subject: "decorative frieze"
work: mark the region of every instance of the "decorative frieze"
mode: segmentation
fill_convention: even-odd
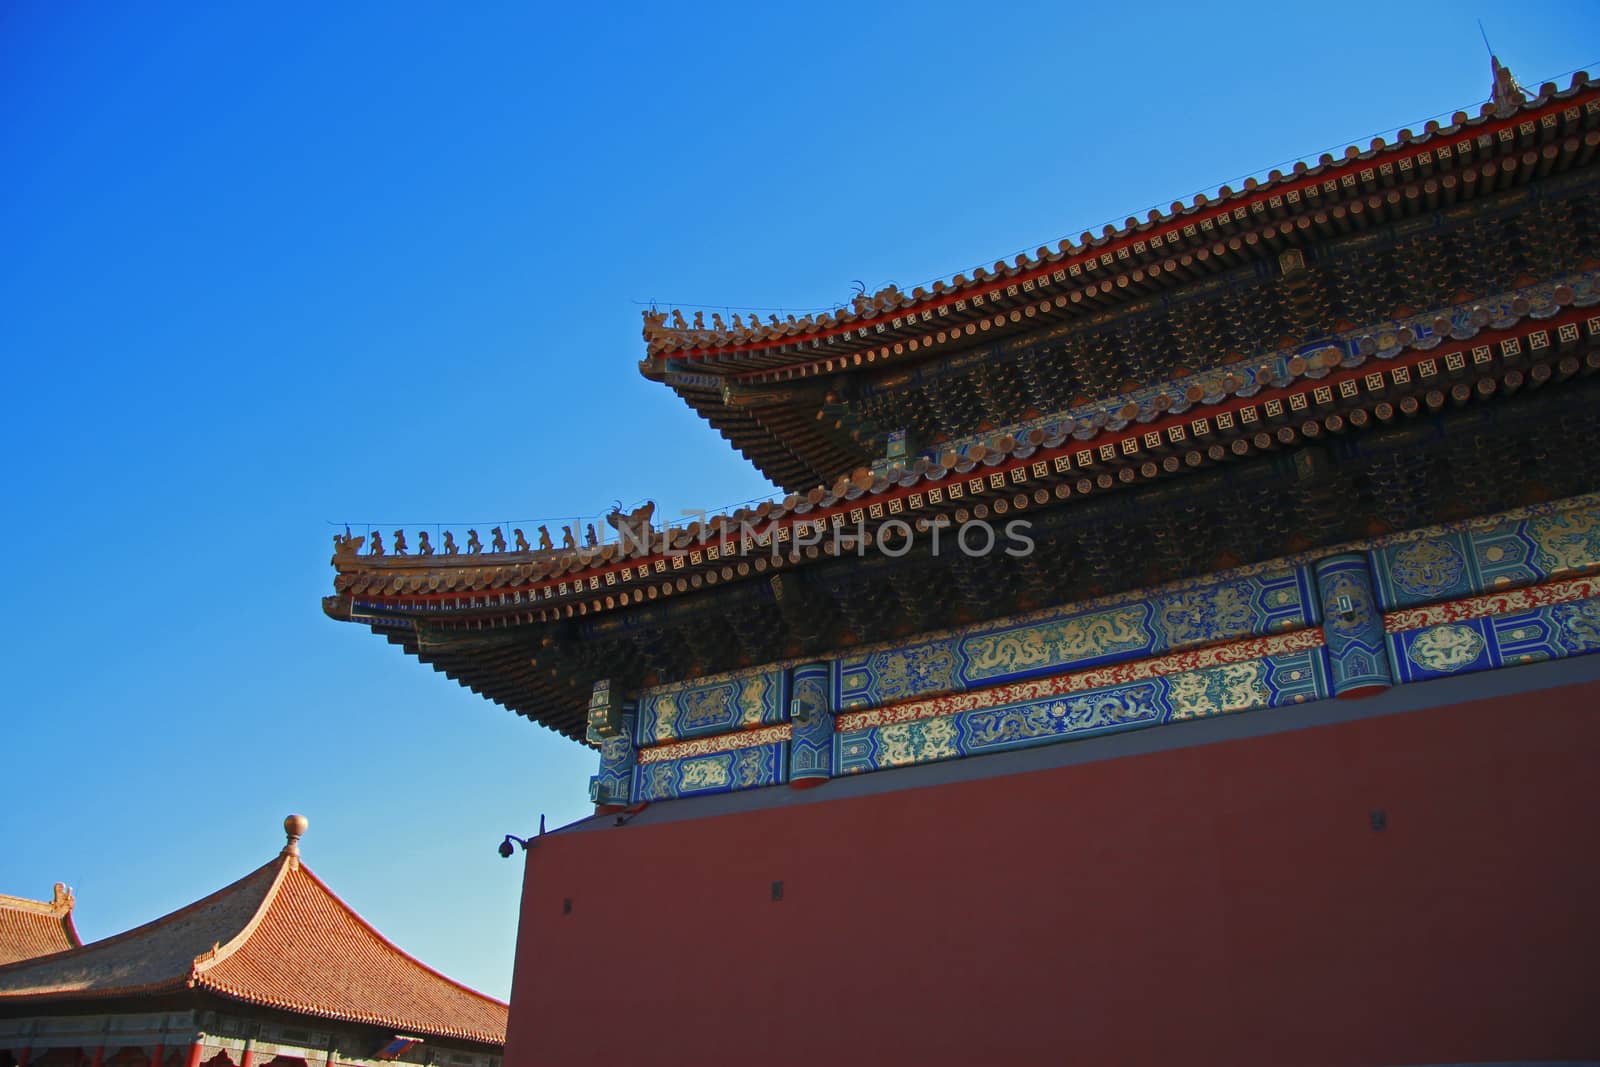
[[[1443,622],[1387,635],[1389,650],[1399,681],[1409,682],[1562,658],[1600,651],[1600,598],[1593,598],[1553,603],[1518,611]]]
[[[787,717],[787,672],[775,666],[715,676],[686,683],[645,690],[639,696],[635,736],[640,746],[706,736],[786,721]]]
[[[653,801],[783,784],[788,776],[788,741],[779,741],[735,750],[641,764],[637,769],[638,801]]]
[[[983,709],[1006,704],[1035,701],[1267,657],[1272,654],[1319,649],[1325,641],[1320,627],[1312,627],[1285,634],[1255,638],[1152,658],[1022,681],[968,692],[921,699],[864,710],[839,713],[834,720],[837,731],[848,732]]]
[[[1561,577],[1600,570],[1600,506],[1590,497],[1565,506],[1554,507],[1372,549],[1379,601],[1386,612],[1498,590],[1530,586]]]
[[[1320,646],[1277,653],[1259,659],[1152,677],[1134,682],[882,726],[843,731],[838,734],[838,774],[850,774],[995,752],[1062,740],[1323,698],[1330,693]]]
[[[1116,603],[1086,611],[1077,606],[1006,619],[979,628],[910,645],[842,658],[836,662],[834,707],[849,710],[993,684],[1030,676],[1149,656],[1304,627],[1317,622],[1316,602],[1308,569],[1290,564],[1276,570],[1182,583],[1157,595],[1136,594]]]
[[[597,797],[603,803],[639,802],[779,784],[822,784],[827,778],[1335,696],[1363,696],[1408,681],[1600,651],[1600,495],[1593,494],[1492,516],[1360,541],[1322,558],[1302,555],[1153,589],[922,637],[904,645],[874,647],[829,661],[784,662],[648,691],[640,697],[654,717],[648,726],[628,706],[621,736],[604,742]]]

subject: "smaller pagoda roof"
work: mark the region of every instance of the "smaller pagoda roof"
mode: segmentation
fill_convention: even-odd
[[[50,955],[0,966],[0,1006],[21,1001],[70,1001],[137,998],[196,989],[243,1003],[316,1017],[496,1045],[504,1044],[508,1006],[428,968],[383,937],[300,862],[298,840],[306,821],[294,815],[284,822],[290,841],[276,858],[228,886],[184,908],[123,934],[79,947]]]
[[[71,890],[61,883],[55,883],[52,901],[40,901],[0,894],[0,965],[47,956],[79,947],[82,943],[73,923],[72,912],[75,901]]]

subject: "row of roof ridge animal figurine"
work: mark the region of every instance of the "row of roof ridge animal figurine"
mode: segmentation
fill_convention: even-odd
[[[663,311],[650,308],[642,312],[646,325],[646,330],[707,331],[703,311],[695,311],[692,323],[686,320],[681,310],[675,308]],[[890,285],[870,297],[860,291],[853,297],[851,306],[856,315],[862,315],[885,304],[899,301],[903,295],[896,286]],[[783,323],[776,314],[768,314],[768,327],[790,326],[810,329],[819,324],[828,325],[838,321],[843,314],[841,309],[816,316],[808,314],[798,319],[791,313]],[[731,322],[725,323],[720,313],[713,312],[710,330],[714,332],[756,330],[762,325],[756,312],[750,311],[748,325],[737,312],[731,313]]]
[[[617,507],[605,516],[607,523],[621,535],[636,540],[648,539],[653,533],[654,500],[628,513]],[[530,544],[522,528],[512,528],[513,541],[509,546],[501,526],[491,528],[488,552],[492,553],[552,551],[556,548],[547,525],[541,523],[536,529],[538,542],[536,546]],[[424,557],[436,555],[476,555],[486,551],[477,530],[469,528],[464,552],[457,544],[452,531],[444,531],[442,543],[435,547],[427,531],[418,531],[415,555]],[[380,531],[371,531],[366,557],[412,555],[404,529],[395,529],[391,544],[386,548]],[[589,522],[584,531],[584,541],[580,547],[573,525],[563,525],[561,551],[577,551],[583,548],[595,548],[600,544],[595,525]],[[347,526],[344,534],[334,534],[335,561],[357,557],[368,536],[352,535]]]

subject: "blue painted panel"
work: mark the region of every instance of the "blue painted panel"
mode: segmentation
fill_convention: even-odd
[[[1284,564],[1277,567],[1184,583],[1167,589],[1011,618],[897,647],[844,657],[835,662],[833,701],[837,710],[849,710],[983,687],[1019,679],[1135,659],[1310,626],[1320,621],[1309,566]]]
[[[1388,639],[1391,655],[1402,683],[1585,654],[1600,651],[1600,598],[1550,605],[1493,617],[1447,622],[1389,635]]]
[[[717,675],[690,683],[647,689],[639,695],[635,740],[642,746],[726,733],[786,721],[788,712],[787,671],[776,666]]]
[[[643,764],[637,768],[638,800],[655,801],[782,784],[788,780],[788,742],[777,742],[760,746]]]
[[[1322,648],[1311,648],[1239,663],[1221,665],[1073,693],[905,722],[846,731],[837,734],[837,774],[857,773],[999,751],[1190,719],[1315,700],[1331,695]]]

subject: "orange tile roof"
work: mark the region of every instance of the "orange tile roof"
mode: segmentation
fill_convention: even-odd
[[[137,995],[193,988],[246,1003],[318,1017],[497,1045],[504,1043],[508,1006],[449,979],[412,958],[373,929],[286,849],[278,858],[206,898],[134,930],[57,955],[0,966],[0,1006],[22,998],[57,1001]]]
[[[53,954],[80,946],[81,942],[72,920],[73,895],[62,883],[56,883],[52,901],[38,901],[0,894],[0,965]]]
[[[372,928],[301,864],[289,863],[268,906],[262,910],[236,950],[224,949],[215,960],[197,969],[198,984],[236,999],[308,1014],[503,1045],[508,1006],[449,979],[407,955]]]

